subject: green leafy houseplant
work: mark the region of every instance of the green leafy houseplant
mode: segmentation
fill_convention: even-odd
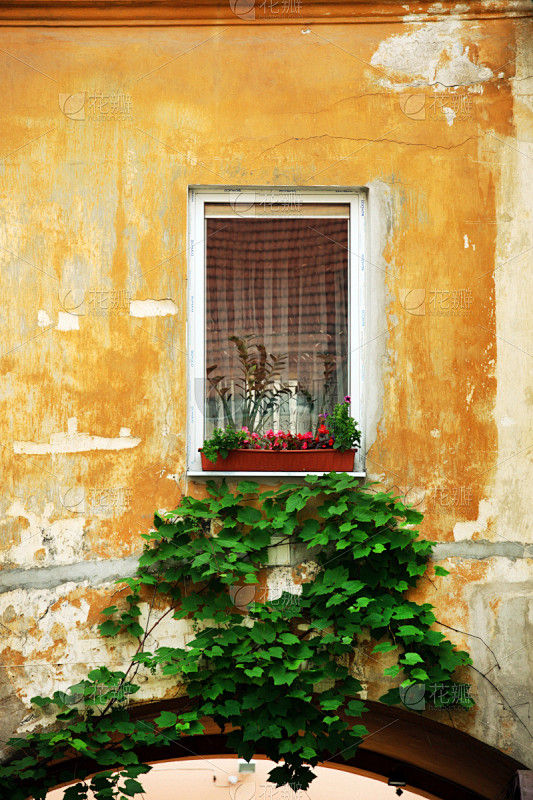
[[[206,458],[215,464],[219,453],[222,458],[227,458],[228,453],[232,450],[237,449],[243,445],[247,438],[247,433],[243,430],[234,430],[231,426],[227,426],[225,430],[219,428],[215,429],[209,438],[205,440],[202,447],[202,451]]]
[[[143,791],[137,777],[150,769],[138,756],[143,747],[172,745],[184,735],[193,736],[203,732],[202,718],[209,717],[223,730],[229,725],[228,746],[245,760],[260,752],[278,764],[268,778],[277,785],[292,784],[305,789],[313,779],[312,767],[338,754],[349,759],[368,733],[362,719],[366,708],[361,695],[363,686],[353,673],[361,664],[361,639],[373,641],[372,666],[387,654],[381,670],[390,687],[381,700],[388,704],[399,704],[402,690],[416,683],[437,683],[451,692],[440,692],[436,703],[446,708],[457,684],[452,678],[455,668],[471,664],[470,658],[433,627],[436,621],[431,604],[412,601],[408,594],[427,569],[433,543],[420,539],[414,527],[423,517],[389,493],[374,491],[347,474],[331,473],[322,477],[308,476],[303,483],[261,492],[258,484],[243,480],[233,492],[225,483],[209,482],[207,498],[184,497],[175,512],[155,514],[155,530],[143,535],[145,546],[136,575],[117,582],[130,590],[122,603],[105,608],[100,633],[106,637],[132,637],[137,640],[136,654],[124,673],[100,667],[67,692],[32,699],[35,704],[56,711],[57,725],[10,742],[17,750],[10,763],[0,767],[0,795],[16,800],[44,800],[48,788],[78,775],[77,783],[67,789],[65,800],[86,799],[91,787],[97,799],[135,797]],[[235,600],[237,587],[257,584],[272,548],[288,542],[304,549],[302,560],[314,558],[319,568],[313,580],[303,584],[296,603],[292,594],[239,605]],[[140,719],[131,714],[126,701],[139,687],[136,677],[139,670],[175,677],[177,685],[186,685],[188,705],[162,711],[155,719]],[[172,640],[153,651],[148,648],[157,626],[170,615],[177,620],[190,619],[193,631],[185,649]],[[149,592],[153,602],[158,594],[167,599],[169,609],[154,620],[151,608],[144,627],[140,625],[141,595]],[[472,703],[471,698],[455,693],[466,710]],[[436,566],[435,575],[448,574]]]
[[[339,403],[334,406],[332,417],[329,424],[334,440],[333,448],[341,450],[348,450],[356,447],[360,444],[361,434],[354,419],[350,416],[349,409],[351,398],[345,395],[343,403]]]
[[[236,347],[241,375],[233,381],[233,386],[226,385],[224,375],[213,375],[218,369],[218,365],[212,365],[206,369],[209,384],[221,401],[226,423],[235,429],[238,424],[231,404],[235,403],[241,426],[254,430],[258,419],[263,419],[281,405],[284,399],[292,394],[292,390],[286,385],[280,382],[281,373],[286,366],[288,358],[287,354],[275,355],[268,353],[264,344],[252,341],[257,337],[253,334],[238,336],[234,335],[228,338]]]

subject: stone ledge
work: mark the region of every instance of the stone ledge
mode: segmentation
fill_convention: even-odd
[[[411,16],[413,22],[437,21],[451,17],[455,19],[483,19],[533,16],[530,0],[474,0],[466,4],[448,0],[435,3],[430,0],[402,4],[392,0],[378,3],[361,0],[302,0],[295,4],[292,13],[282,13],[283,7],[278,3],[263,5],[252,0],[199,0],[193,4],[188,0],[171,1],[167,0],[92,0],[56,0],[52,3],[45,0],[0,0],[0,25],[76,26],[91,25],[101,26],[166,25],[184,24],[188,25],[219,24],[226,25],[340,23],[405,22]]]

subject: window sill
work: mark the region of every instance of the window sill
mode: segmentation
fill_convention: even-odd
[[[187,470],[187,477],[252,477],[250,476],[259,477],[281,478],[286,477],[304,477],[307,475],[320,475],[329,474],[326,472],[275,472],[270,471],[266,472],[252,471],[205,471]],[[354,471],[346,473],[351,476],[365,479],[367,475],[366,471]]]

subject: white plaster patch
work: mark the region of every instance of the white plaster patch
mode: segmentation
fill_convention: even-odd
[[[139,318],[165,316],[172,315],[176,315],[178,311],[176,304],[170,299],[155,300],[149,299],[147,300],[133,300],[130,304],[130,316]]]
[[[458,39],[461,22],[456,20],[428,23],[411,32],[392,36],[382,41],[369,62],[374,66],[389,69],[414,79],[401,84],[394,84],[388,80],[384,82],[390,87],[399,88],[439,83],[445,86],[470,85],[489,80],[493,75],[492,70],[486,66],[474,64],[469,57],[469,47],[464,48]]]
[[[6,673],[15,692],[30,710],[30,697],[37,695],[50,696],[55,690],[64,690],[86,677],[88,668],[106,663],[111,669],[124,669],[134,654],[137,644],[128,636],[120,636],[113,640],[113,653],[109,648],[109,641],[99,635],[95,626],[88,628],[87,623],[91,607],[83,595],[76,603],[71,602],[72,593],[88,586],[87,582],[78,583],[68,582],[52,589],[39,590],[22,588],[0,594],[0,619],[10,606],[22,611],[10,626],[10,645],[14,654],[13,663],[27,665],[22,668],[10,669]],[[187,638],[196,635],[187,620],[175,620],[168,616],[148,639],[153,650],[160,646],[183,647]],[[163,699],[172,688],[175,695],[176,676],[158,676],[156,681],[141,669],[137,677],[142,689],[135,695],[135,700]],[[42,715],[34,708],[18,729],[18,733],[29,732],[42,723]],[[116,587],[112,583],[101,585],[102,599],[109,597]],[[55,652],[51,663],[44,663],[42,653],[49,648]],[[150,618],[153,623],[163,615],[165,609],[152,609]],[[150,607],[142,603],[140,623],[145,624]]]
[[[469,248],[469,239],[467,234],[464,234],[464,248],[467,249]]]
[[[280,598],[284,592],[296,597],[302,594],[303,589],[301,584],[295,584],[293,577],[291,567],[273,569],[267,578],[268,596],[268,600],[276,600]]]
[[[441,433],[439,429],[435,428],[430,431],[430,435],[434,438],[439,438],[441,437]]]
[[[44,550],[44,557],[39,559],[39,566],[47,566],[55,564],[67,564],[79,561],[83,558],[83,540],[84,528],[86,520],[82,517],[63,519],[50,522],[54,507],[52,503],[47,503],[41,515],[26,509],[21,501],[17,500],[12,503],[6,513],[8,517],[26,519],[29,525],[20,531],[20,542],[9,549],[8,558],[12,564],[34,564],[36,552]]]
[[[455,541],[471,540],[474,534],[479,533],[486,534],[485,538],[490,538],[490,532],[487,526],[489,519],[497,515],[497,505],[495,499],[482,499],[479,504],[478,515],[478,519],[474,521],[457,522],[454,527],[453,531]]]
[[[444,106],[443,106],[442,110],[446,118],[447,124],[452,127],[455,117],[456,117],[456,112],[451,108]]]
[[[500,419],[500,425],[504,427],[508,427],[516,425],[516,421],[512,418],[508,416],[506,416]]]
[[[40,443],[29,441],[14,441],[13,446],[14,452],[18,454],[39,455],[48,454],[84,452],[98,450],[121,450],[134,448],[140,444],[141,438],[130,436],[130,429],[122,428],[118,437],[103,437],[77,432],[77,419],[73,417],[68,420],[67,433],[55,433],[51,435],[49,443]]]
[[[79,317],[75,315],[71,314],[67,312],[58,312],[58,322],[56,328],[57,330],[62,331],[79,330]]]
[[[49,316],[45,310],[40,309],[38,312],[38,326],[42,328],[46,327],[51,325],[51,320]]]

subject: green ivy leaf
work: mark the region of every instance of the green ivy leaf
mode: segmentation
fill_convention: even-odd
[[[175,726],[177,720],[177,716],[174,712],[162,711],[159,717],[155,718],[155,722],[159,727],[164,729],[169,728]]]
[[[404,657],[400,658],[401,663],[409,665],[413,665],[417,663],[424,663],[422,657],[418,653],[412,652],[404,653]]]
[[[120,630],[122,627],[111,620],[106,620],[105,622],[99,625],[99,631],[102,636],[115,636]]]
[[[380,653],[378,652],[386,653],[390,652],[396,649],[397,645],[387,641],[388,642],[383,642],[375,646],[371,653]]]

